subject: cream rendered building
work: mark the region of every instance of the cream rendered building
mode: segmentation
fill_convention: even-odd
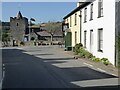
[[[76,9],[74,10],[66,16],[62,19],[64,19],[64,23],[68,24],[69,30],[67,30],[67,32],[71,32],[72,37],[71,35],[72,39],[71,37],[71,46],[73,47],[78,43],[80,43],[80,10]],[[78,7],[83,3],[79,3],[78,1],[77,6]]]

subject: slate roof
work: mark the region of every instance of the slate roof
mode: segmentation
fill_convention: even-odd
[[[85,2],[78,7],[73,10],[73,11],[66,15],[63,19],[66,19],[67,18],[76,12],[88,5],[94,1],[96,0],[91,0],[91,2]]]
[[[48,32],[44,30],[45,31],[37,32],[40,36],[51,36]],[[58,30],[56,30],[55,34],[52,36],[63,36],[62,31]]]

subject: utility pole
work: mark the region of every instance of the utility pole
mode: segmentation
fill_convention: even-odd
[[[31,29],[30,31],[31,27],[30,29],[31,24],[30,26],[31,20],[30,18],[29,25],[29,42],[31,37],[30,35]]]

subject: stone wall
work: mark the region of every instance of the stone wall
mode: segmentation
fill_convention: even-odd
[[[14,40],[18,40],[22,41],[24,38],[25,31],[28,26],[28,19],[26,18],[19,18],[21,19],[12,18],[11,16],[10,21],[10,29],[12,38],[16,39]]]

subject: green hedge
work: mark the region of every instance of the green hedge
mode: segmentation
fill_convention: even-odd
[[[109,65],[110,63],[108,59],[107,58],[103,58],[101,59],[94,56],[89,52],[88,51],[84,49],[82,44],[76,44],[73,51],[74,51],[76,55],[78,55],[83,58],[87,58],[93,61],[97,62],[101,62],[106,65]]]
[[[74,50],[75,54],[78,54],[80,50],[79,49],[84,46],[80,43],[78,44],[76,44],[74,48],[73,46],[73,52]]]

